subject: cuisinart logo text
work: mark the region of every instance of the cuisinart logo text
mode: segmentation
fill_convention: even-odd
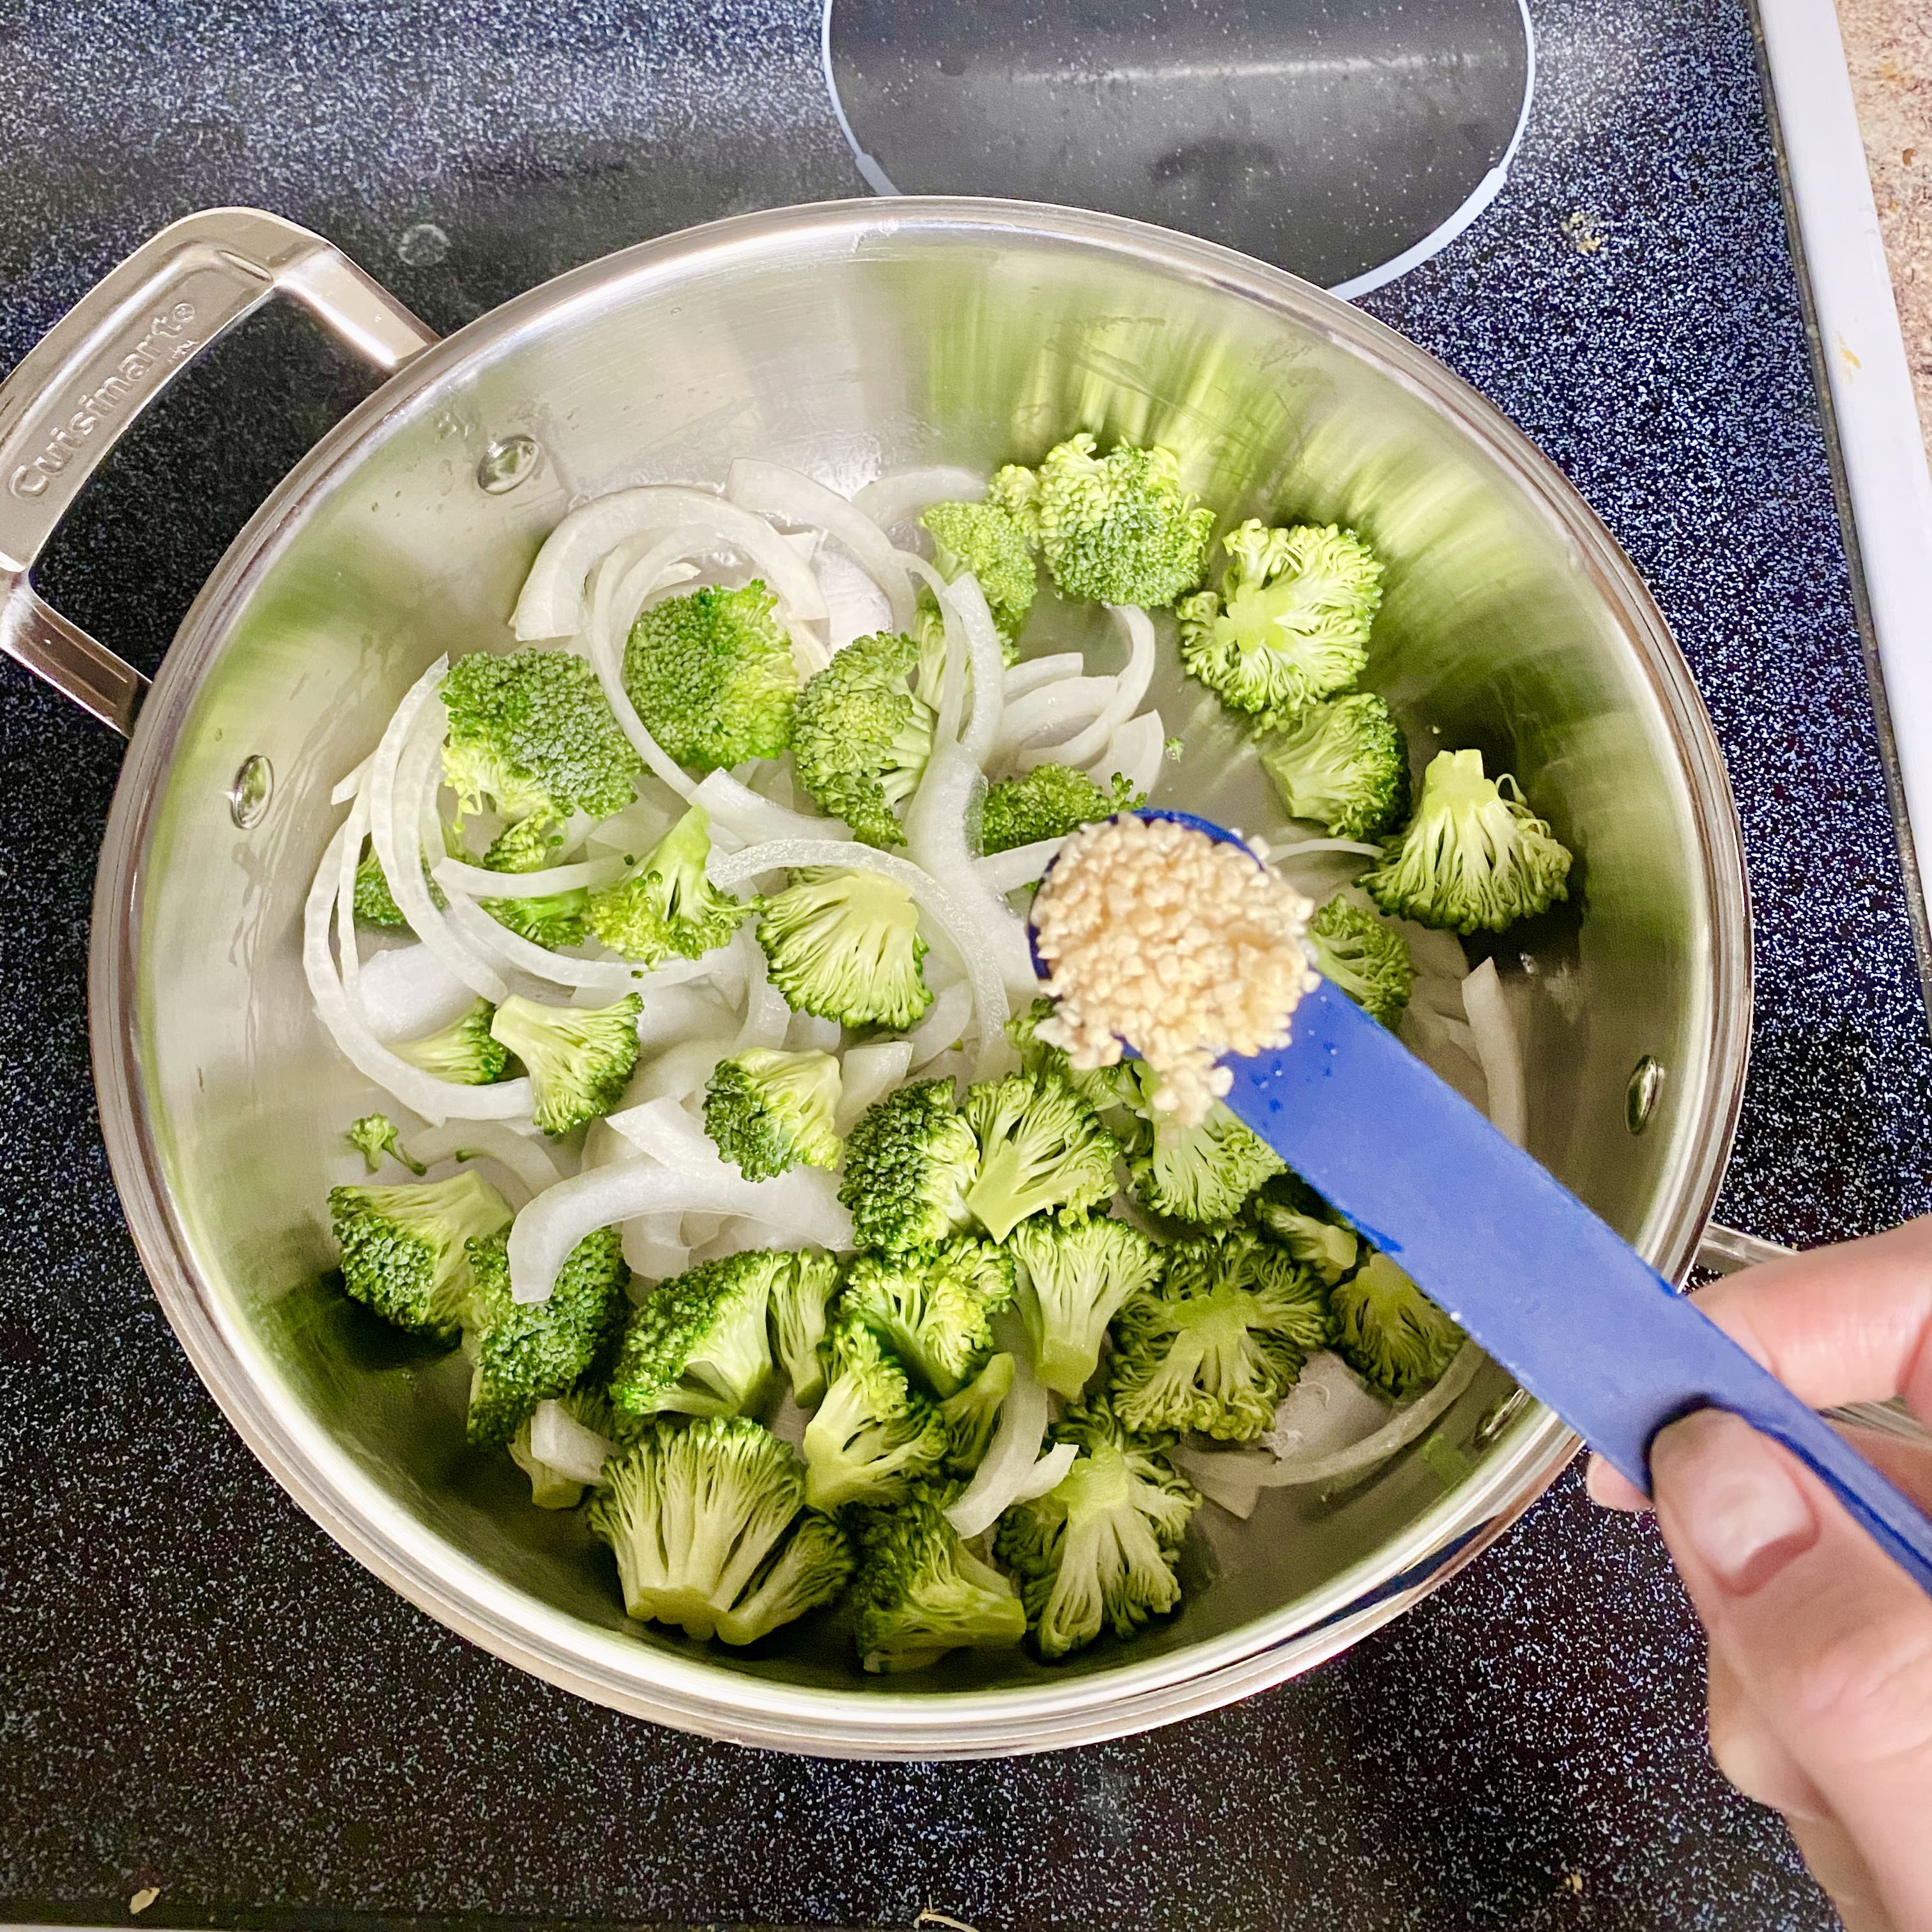
[[[8,480],[9,490],[16,496],[32,499],[44,493],[52,480],[63,472],[100,427],[126,411],[149,385],[197,346],[197,340],[187,328],[196,316],[193,304],[183,300],[154,318],[132,350],[118,361],[116,371],[97,388],[74,398],[74,410],[65,424],[52,434],[38,456],[15,470]]]

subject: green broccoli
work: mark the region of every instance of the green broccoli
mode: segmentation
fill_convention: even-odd
[[[506,1078],[511,1055],[490,1031],[496,1010],[487,1000],[478,999],[460,1016],[434,1033],[416,1040],[392,1042],[389,1050],[398,1058],[436,1078],[460,1084],[492,1084]]]
[[[718,1620],[717,1636],[735,1647],[747,1645],[840,1595],[852,1573],[855,1557],[850,1540],[836,1521],[808,1508],[802,1512],[792,1532],[776,1553],[761,1565],[729,1611]]]
[[[717,1063],[705,1090],[705,1129],[724,1160],[736,1164],[745,1179],[755,1180],[777,1176],[800,1164],[831,1169],[839,1165],[843,1146],[833,1124],[841,1092],[840,1062],[829,1052],[751,1048]]]
[[[797,680],[790,640],[776,616],[776,601],[761,581],[755,580],[737,590],[710,587],[652,604],[640,614],[628,637],[624,662],[624,686],[644,725],[664,752],[680,764],[700,772],[735,766],[752,758],[776,758],[790,746]]]
[[[401,1146],[397,1124],[386,1115],[380,1113],[357,1119],[344,1136],[363,1156],[368,1173],[378,1172],[385,1154],[388,1155],[419,1177],[426,1173],[426,1166],[409,1155]]]
[[[1138,808],[1145,800],[1124,776],[1114,775],[1111,795],[1081,772],[1066,766],[1044,763],[1028,772],[988,788],[982,803],[982,849],[989,854],[1066,836],[1082,826]]]
[[[1103,1115],[1124,1108],[1136,1115],[1143,1100],[1135,1062],[1125,1058],[1110,1066],[1088,1070],[1072,1068],[1064,1050],[1040,1040],[1037,1031],[1041,1023],[1052,1016],[1057,1004],[1052,998],[1040,997],[1008,1021],[1005,1030],[1019,1058],[1023,1070],[1030,1074],[1052,1073],[1064,1081]]]
[[[933,504],[919,520],[934,540],[935,566],[948,582],[969,571],[977,580],[1004,644],[1010,647],[1033,604],[1037,589],[1037,572],[1028,522],[1002,502],[988,500],[976,504],[950,502]]]
[[[1142,1126],[1128,1163],[1133,1191],[1143,1204],[1156,1213],[1202,1226],[1224,1222],[1235,1216],[1246,1198],[1285,1165],[1279,1155],[1217,1102],[1198,1125],[1182,1126],[1171,1113],[1154,1109],[1151,1098],[1160,1082],[1143,1063],[1136,1062],[1133,1070],[1140,1094]]]
[[[1361,1268],[1331,1292],[1336,1351],[1360,1374],[1392,1398],[1401,1400],[1433,1383],[1442,1376],[1467,1339],[1460,1328],[1384,1253],[1372,1250]]]
[[[1346,688],[1365,668],[1371,622],[1380,601],[1381,566],[1368,546],[1353,534],[1333,526],[1270,529],[1251,519],[1223,539],[1228,559],[1219,596],[1204,590],[1177,606],[1182,659],[1186,668],[1237,710],[1288,718],[1316,700]]]
[[[1050,1390],[1070,1400],[1077,1398],[1096,1369],[1108,1324],[1130,1297],[1150,1286],[1162,1271],[1163,1251],[1156,1243],[1125,1222],[1101,1216],[1082,1220],[1045,1216],[1024,1222],[1014,1229],[1009,1243],[1033,1290],[1020,1304],[1041,1379]]]
[[[534,898],[494,898],[479,901],[480,908],[510,931],[547,950],[558,950],[582,942],[590,894],[580,887]],[[485,868],[508,873],[526,873],[544,869],[559,862],[565,837],[564,822],[553,813],[541,810],[505,829],[490,844],[482,862]]]
[[[944,1467],[950,1474],[966,1477],[977,1469],[988,1449],[1002,1406],[1013,1384],[1016,1373],[1016,1358],[1003,1352],[988,1358],[972,1380],[938,1405],[938,1412],[946,1432]]]
[[[466,1438],[473,1446],[501,1447],[510,1443],[541,1400],[562,1396],[587,1372],[621,1318],[629,1273],[622,1260],[620,1234],[615,1228],[596,1230],[581,1240],[566,1258],[548,1299],[522,1304],[512,1299],[506,1235],[472,1242],[469,1252],[474,1281],[464,1324],[466,1352],[472,1356],[472,1372],[466,1423]]]
[[[868,1672],[893,1673],[925,1667],[954,1648],[1005,1648],[1018,1642],[1026,1633],[1026,1613],[1009,1580],[968,1551],[944,1513],[953,1491],[922,1484],[892,1510],[867,1510],[858,1526],[861,1554],[852,1586],[856,1642],[862,1667]]]
[[[790,1265],[773,1275],[770,1290],[769,1310],[772,1348],[791,1382],[794,1400],[800,1408],[812,1408],[822,1399],[826,1383],[821,1347],[827,1334],[828,1305],[838,1284],[839,1266],[834,1257],[820,1252],[798,1251],[784,1258]]]
[[[824,810],[843,819],[861,841],[881,848],[905,843],[898,812],[916,789],[932,749],[935,716],[932,706],[908,686],[919,654],[914,640],[903,634],[880,633],[849,642],[800,692],[794,710],[794,762],[798,780]]]
[[[1357,1264],[1361,1244],[1353,1230],[1335,1221],[1321,1199],[1292,1174],[1285,1174],[1269,1184],[1254,1204],[1255,1217],[1262,1232],[1330,1288]]]
[[[590,1532],[610,1547],[616,1560],[627,1614],[634,1619],[680,1624],[689,1636],[743,1643],[837,1593],[850,1568],[822,1530],[813,1529],[806,1552],[790,1563],[779,1544],[800,1515],[804,1483],[798,1460],[786,1444],[758,1424],[743,1418],[706,1418],[682,1428],[660,1420],[605,1468],[604,1481],[586,1517]]]
[[[472,1172],[463,1172],[442,1181],[336,1186],[328,1196],[333,1232],[341,1250],[341,1267],[346,1292],[387,1319],[406,1330],[446,1342],[455,1341],[467,1312],[474,1282],[466,1244],[486,1239],[508,1226],[513,1212],[495,1189]]]
[[[708,814],[693,806],[626,878],[589,897],[586,923],[598,940],[614,950],[653,967],[673,955],[694,959],[728,941],[752,909],[750,904],[716,890],[707,880],[706,867],[710,850]]]
[[[946,1425],[930,1402],[912,1388],[904,1370],[866,1321],[842,1312],[835,1318],[824,1348],[828,1386],[805,1430],[806,1500],[814,1508],[830,1510],[856,1500],[883,1506],[904,1497],[912,1480],[936,1470],[948,1446]]]
[[[854,1028],[877,1024],[898,1030],[909,1028],[926,1012],[934,998],[922,972],[927,945],[918,934],[916,909],[908,890],[896,880],[860,870],[815,868],[798,872],[786,890],[761,902],[758,937],[767,957],[770,978],[792,1007]]]
[[[1052,1208],[1082,1210],[1108,1198],[1114,1191],[1114,1162],[1120,1148],[1092,1106],[1065,1081],[1048,1072],[979,1083],[968,1090],[962,1115],[980,1146],[979,1172],[965,1193],[965,1207],[999,1240],[1004,1240],[1021,1220]]]
[[[1320,822],[1331,836],[1358,840],[1376,839],[1399,827],[1408,812],[1410,789],[1408,748],[1405,736],[1382,698],[1371,693],[1354,693],[1312,706],[1260,742],[1259,760],[1291,816]]]
[[[406,918],[396,903],[381,864],[371,843],[358,863],[354,880],[352,910],[355,919],[360,922],[384,929],[410,931]]]
[[[465,813],[482,810],[486,799],[509,819],[522,819],[538,813],[561,819],[579,810],[601,818],[629,806],[643,761],[622,734],[588,661],[569,652],[528,649],[502,656],[478,653],[457,658],[442,680],[440,692],[448,713],[449,731],[443,754],[444,774]]]
[[[546,1132],[557,1136],[610,1111],[620,1100],[640,1054],[637,1026],[640,997],[632,993],[604,1007],[556,1007],[514,994],[498,1006],[490,1025],[491,1036],[522,1062],[531,1079],[536,1097],[535,1120]]]
[[[1214,515],[1183,488],[1178,458],[1171,450],[1118,443],[1106,458],[1096,458],[1095,436],[1082,431],[1050,450],[1034,475],[1011,466],[997,475],[988,500],[1016,517],[1040,547],[1058,588],[1067,596],[1154,609],[1166,608],[1203,578]]]
[[[1269,1429],[1276,1405],[1295,1379],[1308,1353],[1329,1340],[1330,1323],[1326,1296],[1310,1276],[1250,1229],[1238,1228],[1174,1246],[1162,1283],[1131,1297],[1115,1320],[1109,1391],[1120,1421],[1132,1430],[1196,1429],[1222,1439],[1250,1441]]]
[[[1000,1248],[964,1235],[930,1247],[894,1256],[861,1255],[850,1265],[839,1301],[841,1314],[863,1320],[935,1396],[952,1396],[977,1372],[994,1350],[990,1317],[1012,1304],[1016,1291],[1012,1258]]]
[[[1482,928],[1498,932],[1565,898],[1571,855],[1530,808],[1512,776],[1486,778],[1480,750],[1439,752],[1426,767],[1415,816],[1382,864],[1360,881],[1384,913],[1467,934]]]
[[[1202,1498],[1166,1458],[1175,1441],[1171,1434],[1136,1436],[1124,1428],[1105,1396],[1068,1412],[1054,1431],[1055,1442],[1078,1444],[1081,1452],[1065,1478],[1043,1497],[1008,1508],[995,1533],[997,1553],[1018,1576],[1028,1621],[1042,1657],[1055,1659],[1094,1641],[1108,1625],[1118,1637],[1127,1637],[1152,1617],[1172,1610],[1181,1594],[1174,1564],[1184,1534]]]
[[[1322,905],[1310,926],[1307,937],[1316,970],[1385,1027],[1394,1028],[1408,1004],[1415,974],[1408,943],[1400,933],[1340,892]]]
[[[699,1264],[658,1286],[631,1313],[609,1388],[615,1413],[632,1421],[665,1412],[706,1416],[733,1416],[758,1406],[769,1390],[773,1372],[766,1316],[772,1285],[791,1270],[793,1256],[778,1251],[748,1250]]]
[[[980,1153],[972,1130],[956,1110],[952,1082],[932,1079],[902,1087],[872,1106],[854,1126],[847,1142],[845,1174],[838,1198],[852,1211],[855,1244],[862,1248],[899,1252],[936,1243],[970,1224],[965,1196],[978,1171]]]

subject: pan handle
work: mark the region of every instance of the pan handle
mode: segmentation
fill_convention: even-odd
[[[136,670],[48,606],[31,586],[31,569],[66,511],[125,428],[199,352],[273,296],[297,301],[342,341],[381,370],[392,370],[438,340],[428,328],[334,246],[310,232],[261,210],[236,208],[204,211],[173,224],[146,242],[69,310],[0,386],[0,650],[124,736],[130,731],[148,682]]]

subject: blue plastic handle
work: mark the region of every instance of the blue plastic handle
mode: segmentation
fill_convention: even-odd
[[[1649,1492],[1648,1449],[1660,1429],[1702,1408],[1734,1413],[1797,1455],[1920,1586],[1932,1594],[1932,1522],[1816,1414],[1675,1290],[1603,1222],[1345,994],[1325,981],[1295,1010],[1291,1045],[1276,1052],[1224,1060],[1234,1081],[1225,1103],[1377,1246],[1391,1256],[1486,1351],[1631,1481]],[[1185,813],[1154,809],[1140,815],[1187,824],[1221,842],[1242,843],[1221,826]]]

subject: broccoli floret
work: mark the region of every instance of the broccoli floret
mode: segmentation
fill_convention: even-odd
[[[578,944],[583,940],[590,894],[580,887],[534,898],[494,898],[479,901],[480,908],[506,927],[533,944],[554,951]],[[485,868],[508,873],[526,873],[543,869],[558,862],[565,838],[564,821],[548,811],[540,811],[506,828],[491,844],[482,861]]]
[[[755,1180],[778,1175],[801,1163],[826,1169],[838,1166],[843,1148],[833,1124],[841,1091],[840,1062],[829,1052],[752,1048],[718,1062],[705,1090],[705,1128],[724,1160],[736,1164],[745,1179]]]
[[[990,1444],[1001,1407],[1012,1387],[1016,1372],[1016,1359],[1010,1353],[1001,1352],[989,1358],[971,1381],[939,1404],[938,1411],[947,1435],[944,1468],[950,1474],[966,1477],[978,1468]]]
[[[1183,1125],[1169,1112],[1155,1109],[1151,1098],[1160,1082],[1143,1063],[1133,1063],[1142,1125],[1128,1166],[1133,1190],[1142,1203],[1156,1213],[1204,1227],[1232,1219],[1248,1196],[1286,1166],[1280,1156],[1218,1102],[1196,1126]]]
[[[1056,1442],[1075,1442],[1082,1451],[1066,1477],[1045,1496],[1011,1507],[1002,1515],[996,1535],[997,1553],[1018,1575],[1030,1624],[1042,1657],[1055,1659],[1094,1641],[1106,1626],[1125,1638],[1153,1617],[1172,1610],[1182,1594],[1174,1567],[1179,1546],[1201,1497],[1166,1459],[1175,1439],[1172,1435],[1136,1436],[1124,1429],[1105,1395],[1068,1412],[1053,1432]]]
[[[398,1057],[439,1078],[462,1084],[492,1084],[505,1078],[511,1057],[503,1045],[494,1036],[491,1030],[496,1009],[487,1000],[478,999],[464,1012],[436,1031],[417,1040],[392,1042],[389,1048]]]
[[[1082,826],[1138,808],[1145,800],[1124,776],[1114,775],[1111,794],[1078,771],[1064,766],[1046,763],[1023,775],[990,787],[982,803],[982,849],[989,854],[1066,836]]]
[[[769,1391],[772,1370],[766,1315],[773,1282],[790,1272],[792,1256],[776,1251],[748,1250],[698,1265],[656,1287],[631,1314],[609,1388],[614,1410],[632,1421],[664,1412],[706,1416],[733,1416],[757,1406]]]
[[[839,1264],[832,1256],[800,1250],[784,1258],[790,1265],[773,1275],[770,1292],[769,1311],[773,1351],[790,1381],[794,1400],[800,1408],[812,1408],[822,1399],[826,1384],[821,1348],[827,1333],[829,1303],[838,1284]]]
[[[1119,1419],[1132,1430],[1196,1429],[1224,1440],[1251,1441],[1270,1427],[1276,1406],[1296,1378],[1308,1353],[1328,1340],[1330,1324],[1326,1297],[1310,1276],[1250,1229],[1240,1228],[1173,1246],[1163,1282],[1130,1298],[1115,1320],[1110,1390]]]
[[[1360,840],[1378,838],[1402,823],[1409,805],[1408,755],[1406,737],[1382,699],[1371,693],[1354,693],[1313,706],[1260,743],[1259,759],[1290,815],[1322,823],[1331,836]]]
[[[749,758],[777,757],[790,746],[797,680],[790,638],[776,616],[776,599],[756,580],[734,591],[710,587],[656,603],[640,614],[628,637],[624,662],[624,686],[644,724],[662,748],[680,764],[701,772],[734,766]]]
[[[862,842],[882,848],[905,842],[897,812],[917,788],[932,748],[935,716],[932,706],[908,686],[920,653],[914,640],[902,634],[880,633],[847,644],[800,692],[794,712],[794,762],[797,778],[824,810],[843,819]]]
[[[934,1408],[912,1388],[904,1370],[864,1320],[842,1312],[836,1317],[824,1349],[828,1385],[805,1431],[806,1499],[812,1507],[828,1510],[858,1500],[881,1506],[902,1498],[914,1479],[935,1471],[948,1446],[946,1425]]]
[[[419,1177],[427,1172],[424,1164],[410,1156],[401,1147],[397,1124],[386,1115],[380,1113],[357,1119],[344,1136],[363,1156],[368,1173],[378,1172],[384,1155],[389,1155]]]
[[[610,1111],[622,1096],[640,1052],[636,1022],[641,1004],[640,996],[632,993],[604,1007],[556,1007],[514,994],[498,1006],[490,1025],[492,1036],[521,1061],[533,1083],[536,1124],[547,1132],[557,1136]]]
[[[1466,1340],[1462,1330],[1384,1253],[1372,1250],[1361,1268],[1331,1292],[1336,1351],[1357,1371],[1391,1397],[1400,1400],[1432,1384],[1441,1376]]]
[[[352,902],[353,915],[358,922],[384,929],[409,931],[408,921],[395,902],[380,860],[371,844],[360,860],[355,877]]]
[[[807,1508],[776,1555],[766,1559],[730,1610],[718,1618],[716,1635],[733,1646],[748,1645],[816,1607],[832,1601],[844,1588],[854,1568],[854,1553],[849,1538],[833,1519]]]
[[[532,1503],[538,1508],[551,1510],[572,1509],[583,1499],[584,1483],[538,1460],[532,1444],[534,1408],[524,1420],[506,1448],[512,1460],[530,1481]],[[587,1378],[556,1399],[574,1420],[587,1430],[614,1442],[616,1432],[605,1395],[596,1383]]]
[[[969,1552],[943,1513],[953,1492],[944,1488],[920,1484],[892,1510],[867,1510],[858,1528],[861,1553],[852,1588],[856,1642],[862,1667],[869,1672],[892,1673],[925,1667],[956,1648],[998,1648],[1016,1645],[1026,1633],[1026,1612],[1008,1579]]]
[[[1529,807],[1512,776],[1486,778],[1480,750],[1439,752],[1426,767],[1415,816],[1381,866],[1360,881],[1384,913],[1467,934],[1482,928],[1498,932],[1565,898],[1571,855]]]
[[[965,1206],[999,1241],[1028,1216],[1051,1209],[1086,1210],[1114,1192],[1114,1162],[1120,1148],[1091,1105],[1064,1081],[1049,1072],[1015,1075],[972,1086],[966,1095],[963,1116],[980,1145],[980,1168],[965,1196]]]
[[[580,810],[595,817],[606,817],[630,804],[642,761],[617,724],[590,662],[572,652],[530,649],[500,656],[482,652],[458,658],[442,680],[440,692],[449,716],[449,734],[442,754],[445,776],[465,812],[479,811],[487,800],[507,818],[520,820],[538,813],[560,819]]]
[[[1291,1200],[1270,1198],[1265,1194],[1255,1202],[1255,1217],[1262,1232],[1330,1288],[1356,1265],[1360,1244],[1354,1231],[1328,1218],[1325,1214]]]
[[[950,1080],[932,1080],[904,1085],[874,1104],[854,1126],[847,1145],[845,1174],[838,1198],[853,1213],[854,1242],[861,1247],[897,1252],[937,1243],[970,1224],[965,1195],[979,1168],[979,1146],[971,1130],[957,1112]]]
[[[472,1445],[495,1447],[508,1444],[541,1400],[561,1396],[584,1375],[612,1334],[623,1309],[628,1271],[622,1261],[620,1234],[615,1228],[596,1230],[581,1240],[564,1260],[549,1298],[541,1302],[518,1304],[512,1299],[506,1235],[472,1242],[469,1252],[474,1282],[464,1324],[466,1349],[473,1363],[466,1432]]]
[[[551,811],[541,810],[504,828],[488,846],[481,863],[486,868],[508,874],[524,874],[543,870],[560,862],[566,836],[566,822]]]
[[[994,1350],[990,1316],[1012,1304],[1016,1289],[1012,1258],[1000,1248],[968,1236],[893,1256],[861,1255],[850,1265],[841,1297],[840,1312],[863,1320],[937,1397],[950,1397],[976,1374]]]
[[[916,910],[908,890],[895,880],[863,871],[817,868],[800,872],[785,890],[761,903],[758,937],[767,957],[770,978],[792,1007],[854,1028],[877,1024],[899,1030],[911,1026],[927,1010],[934,998],[922,974],[926,944],[918,934]]]
[[[1366,667],[1370,624],[1380,600],[1381,566],[1368,546],[1352,533],[1329,525],[1270,529],[1251,519],[1223,539],[1228,558],[1219,595],[1204,590],[1177,605],[1182,658],[1186,668],[1237,710],[1288,718],[1316,700],[1346,688]]]
[[[346,1291],[388,1320],[412,1332],[453,1342],[469,1308],[474,1280],[466,1244],[495,1235],[512,1220],[512,1210],[496,1190],[475,1174],[465,1172],[437,1182],[338,1186],[331,1190],[328,1204]]]
[[[606,1465],[604,1482],[586,1516],[586,1526],[616,1556],[627,1614],[635,1620],[680,1624],[688,1636],[742,1643],[836,1593],[848,1574],[818,1529],[801,1561],[788,1567],[779,1545],[802,1503],[803,1474],[794,1452],[768,1430],[744,1418],[706,1418],[684,1427],[658,1421],[625,1455]]]
[[[1002,502],[988,500],[976,504],[950,502],[932,505],[919,520],[934,539],[936,566],[948,582],[970,571],[979,584],[1004,644],[1011,646],[1033,604],[1037,589],[1037,572],[1028,523]]]
[[[1402,934],[1339,892],[1322,906],[1310,924],[1307,935],[1316,970],[1384,1026],[1394,1028],[1408,1004],[1415,974],[1408,946]]]
[[[692,958],[728,943],[752,908],[749,904],[712,887],[705,873],[710,850],[708,815],[701,807],[692,806],[625,878],[588,897],[587,923],[597,938],[614,951],[653,966],[672,955]]]
[[[1167,607],[1202,580],[1214,515],[1181,486],[1178,458],[1170,450],[1120,443],[1103,459],[1095,455],[1096,438],[1082,431],[1050,450],[1033,478],[1011,466],[996,476],[988,500],[1018,518],[1040,548],[1056,585],[1066,596],[1154,609]]]
[[[1159,1245],[1124,1221],[1098,1216],[1084,1220],[1044,1216],[1023,1222],[1013,1231],[1009,1244],[1030,1283],[1032,1292],[1021,1304],[1041,1379],[1052,1391],[1070,1400],[1076,1399],[1098,1365],[1100,1346],[1109,1322],[1130,1296],[1151,1286],[1160,1273],[1164,1256]]]
[[[1064,1050],[1040,1040],[1037,1030],[1042,1022],[1052,1016],[1057,1002],[1042,996],[1007,1022],[1005,1030],[1019,1056],[1023,1070],[1030,1074],[1048,1073],[1058,1076],[1103,1114],[1116,1109],[1137,1109],[1142,1102],[1134,1063],[1124,1058],[1111,1066],[1089,1070],[1072,1068]]]

